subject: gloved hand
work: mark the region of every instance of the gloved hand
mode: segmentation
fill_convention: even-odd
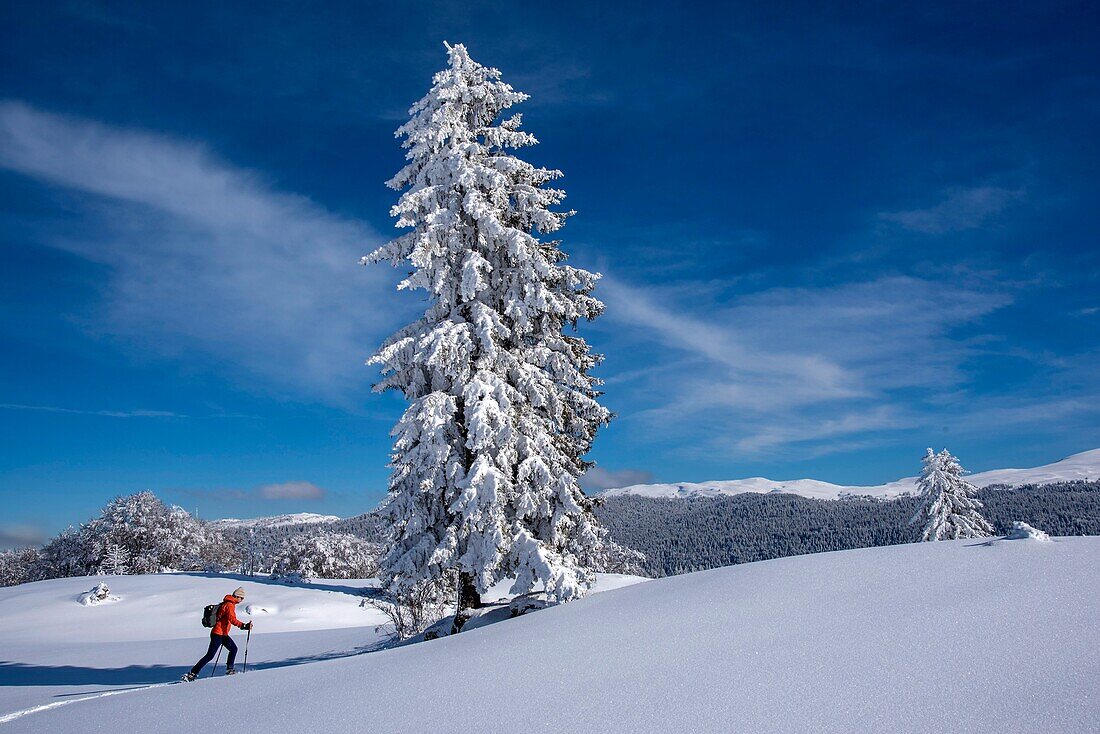
[[[254,622],[250,621],[242,625],[242,629],[247,630],[251,630],[253,626],[253,623]]]

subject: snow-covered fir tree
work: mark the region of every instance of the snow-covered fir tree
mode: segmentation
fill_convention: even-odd
[[[961,478],[966,472],[955,457],[945,448],[938,455],[929,447],[923,460],[924,465],[918,485],[923,502],[911,520],[911,524],[924,523],[920,540],[925,541],[990,537],[994,530],[980,513],[983,504],[973,496],[978,488]]]
[[[601,314],[604,305],[592,295],[599,275],[567,265],[558,242],[541,238],[560,229],[571,212],[554,210],[566,194],[548,185],[562,173],[529,164],[509,152],[538,142],[520,128],[521,116],[503,114],[528,97],[502,81],[500,71],[474,62],[463,45],[448,46],[449,66],[435,75],[430,92],[410,109],[411,119],[399,129],[408,163],[387,185],[404,193],[392,211],[398,226],[410,230],[363,259],[364,263],[386,261],[408,271],[398,288],[425,290],[429,305],[422,317],[390,337],[371,360],[384,374],[375,390],[400,390],[410,404],[395,429],[390,494],[384,510],[394,527],[391,547],[383,562],[383,579],[397,593],[425,581],[459,574],[459,611],[480,604],[480,594],[500,578],[516,575],[513,593],[523,593],[542,583],[550,599],[567,601],[584,595],[594,579],[587,566],[605,538],[577,481],[597,431],[612,415],[597,401],[599,381],[588,373],[601,359],[582,338],[564,331]]]
[[[106,552],[102,566],[103,573],[107,575],[124,575],[128,573],[129,554],[126,548],[116,543],[112,543],[107,546]]]

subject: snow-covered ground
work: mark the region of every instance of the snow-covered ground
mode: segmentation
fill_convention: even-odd
[[[360,607],[360,590],[368,581],[326,581],[291,587],[253,578],[196,574],[162,574],[139,576],[82,577],[45,581],[0,589],[0,714],[114,687],[130,687],[177,679],[205,652],[209,631],[200,625],[203,606],[218,602],[240,584],[247,589],[247,599],[237,608],[240,619],[257,621],[249,656],[249,666],[265,667],[353,652],[377,644],[385,634],[373,630],[385,620],[375,609]],[[81,607],[79,596],[104,581],[119,601]],[[236,639],[243,644],[243,633],[235,631]]]
[[[910,477],[876,486],[846,486],[810,479],[779,481],[756,477],[747,479],[712,481],[692,483],[641,484],[606,490],[604,496],[633,495],[656,498],[700,497],[758,493],[783,492],[819,499],[838,499],[853,495],[891,498],[916,492],[917,477]],[[1100,479],[1100,448],[1074,455],[1049,465],[1028,469],[1003,469],[977,473],[966,477],[968,481],[980,487],[996,484],[1015,486],[1073,480]]]
[[[248,595],[236,610],[241,621],[255,620],[248,661],[249,668],[258,670],[357,654],[376,648],[388,638],[385,616],[370,606],[362,606],[361,590],[376,583],[370,580],[323,580],[289,586],[262,577],[179,573],[137,576],[82,577],[45,581],[0,589],[0,719],[13,712],[97,693],[178,680],[205,652],[209,633],[200,623],[203,606],[217,602],[241,584]],[[116,599],[91,606],[81,605],[80,596],[105,582]],[[596,591],[616,588],[643,580],[633,576],[599,575]],[[509,583],[503,582],[486,593],[486,601],[506,596]],[[243,661],[244,633],[234,630]]]
[[[434,641],[350,657],[256,670],[246,675],[125,692],[70,704],[16,718],[5,725],[10,732],[218,731],[227,727],[273,732],[327,731],[442,732],[911,732],[1098,731],[1100,707],[1100,537],[1035,540],[938,542],[792,557],[655,580]],[[6,671],[7,678],[50,684],[68,657],[85,655],[63,628],[85,614],[124,608],[128,599],[106,608],[65,607],[64,624],[57,609],[83,582],[51,592],[37,585],[6,590],[0,614],[43,647],[56,647],[55,662]],[[142,671],[156,658],[154,605],[147,620],[130,619],[132,629],[150,644],[101,647],[96,665],[111,671]],[[256,653],[275,645],[277,635],[258,625],[252,641]],[[35,624],[35,604],[48,606],[52,624]],[[187,662],[198,653],[200,629],[181,654]],[[115,630],[110,639],[127,639],[125,631]],[[12,632],[0,644],[8,651]]]
[[[339,521],[340,517],[332,515],[324,515],[313,513],[295,513],[249,519],[226,518],[213,521],[214,526],[220,528],[269,528],[300,524],[327,524]]]

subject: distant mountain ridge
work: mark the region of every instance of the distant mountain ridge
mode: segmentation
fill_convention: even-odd
[[[694,483],[639,484],[605,490],[601,495],[609,497],[629,495],[653,498],[668,498],[729,496],[747,493],[787,493],[809,498],[833,500],[861,496],[889,499],[915,493],[917,477],[909,477],[875,486],[847,486],[811,479],[777,481],[759,477],[745,479],[710,481]],[[967,476],[967,480],[979,487],[998,485],[1018,486],[1100,478],[1100,448],[1073,455],[1054,463],[1029,469],[1004,469],[987,471]]]
[[[294,525],[321,524],[327,524],[339,522],[342,518],[334,515],[324,515],[313,513],[295,513],[249,519],[226,518],[212,521],[211,524],[220,529],[239,528],[273,528]]]
[[[706,497],[727,496],[749,493],[787,493],[809,498],[832,500],[863,496],[886,499],[915,494],[917,477],[909,477],[875,486],[839,485],[812,479],[778,481],[760,477],[689,483],[639,484],[605,490],[600,495],[609,497],[629,495],[654,498]],[[1052,464],[1026,469],[1007,468],[968,475],[967,480],[980,487],[998,484],[1017,486],[1079,480],[1100,480],[1100,448],[1073,455]],[[333,528],[343,532],[351,532],[343,524],[367,518],[373,514],[369,512],[363,515],[345,519],[337,516],[312,513],[297,513],[247,519],[226,518],[212,521],[213,525],[221,529],[240,528],[277,528],[286,526],[341,523],[341,527]]]

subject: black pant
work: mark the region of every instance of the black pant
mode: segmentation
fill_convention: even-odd
[[[192,668],[191,673],[196,677],[204,666],[214,658],[220,646],[224,646],[228,652],[226,663],[226,668],[232,670],[237,652],[237,647],[229,635],[219,635],[211,634],[209,649],[203,658]]]

